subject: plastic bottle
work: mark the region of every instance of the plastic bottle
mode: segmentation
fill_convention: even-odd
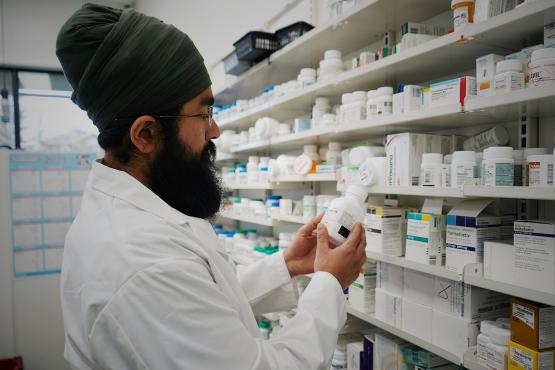
[[[532,54],[531,58],[529,74],[529,87],[537,87],[555,85],[555,48],[536,49]]]
[[[258,167],[258,171],[259,181],[261,183],[267,183],[269,180],[269,157],[261,157],[260,160]]]
[[[523,166],[525,163],[524,154],[524,150],[520,149],[521,150],[514,150],[513,153],[513,158],[514,164],[513,168],[514,178],[514,186],[522,186],[523,184]]]
[[[422,155],[422,159],[419,186],[442,186],[442,177],[443,155],[440,153],[425,153]]]
[[[477,357],[479,362],[486,365],[489,350],[487,345],[491,342],[489,337],[490,333],[493,328],[502,328],[502,324],[495,321],[489,320],[484,320],[480,322],[480,333],[477,338]]]
[[[482,150],[488,147],[504,145],[508,143],[510,138],[509,134],[506,128],[498,125],[491,128],[465,140],[463,144],[464,150]]]
[[[245,165],[243,164],[237,164],[236,167],[235,171],[236,177],[236,183],[242,185],[248,184],[247,183],[247,170]]]
[[[523,165],[522,178],[522,182],[523,186],[529,186],[529,173],[528,158],[529,156],[540,155],[549,154],[549,150],[546,148],[525,148],[524,151],[524,159],[525,163]]]
[[[490,341],[487,346],[488,350],[487,355],[487,359],[486,364],[489,368],[502,370],[507,368],[507,357],[508,345],[510,338],[510,330],[503,328],[493,327],[490,332],[489,337]]]
[[[366,104],[367,110],[367,118],[377,117],[377,100],[378,94],[377,90],[370,90],[372,91],[368,91],[367,96],[367,106]]]
[[[326,162],[327,164],[336,165],[340,165],[341,163],[341,143],[337,142],[329,142],[328,146],[328,150],[326,154]]]
[[[527,157],[528,167],[528,179],[530,187],[540,187],[553,186],[554,182],[554,156],[550,154],[545,154],[543,155],[532,155]]]
[[[377,116],[391,115],[393,110],[392,98],[393,92],[393,87],[381,87],[376,90],[378,95],[377,100]]]
[[[368,158],[379,156],[385,156],[385,147],[379,146],[357,145],[359,146],[352,147],[349,151],[349,164],[355,166],[359,166]]]
[[[259,180],[258,165],[259,167],[259,157],[257,156],[250,156],[248,157],[247,168],[247,179],[248,183],[257,183]]]
[[[266,200],[267,218],[271,218],[272,216],[272,207],[278,207],[278,212],[279,210],[279,203],[282,197],[283,196],[277,195],[269,195]]]
[[[463,30],[468,23],[473,23],[474,9],[475,0],[452,0],[451,5],[453,12],[453,16],[454,28],[455,32]]]
[[[387,157],[372,157],[366,159],[359,167],[358,176],[358,180],[360,184],[364,186],[379,185],[384,185],[386,177],[386,171]]]
[[[358,122],[366,120],[367,116],[366,111],[367,95],[367,91],[356,91],[351,94],[351,101],[348,112],[348,117],[347,122]]]
[[[478,169],[476,161],[476,153],[473,151],[457,151],[452,154],[451,175],[451,187],[459,187],[466,183],[476,184],[476,180],[478,179]]]
[[[332,244],[338,245],[344,242],[349,235],[356,222],[362,222],[366,213],[366,208],[365,201],[368,194],[366,189],[360,186],[352,185],[347,188],[345,196],[333,200],[323,217],[322,222],[327,228],[329,239]]]
[[[320,97],[315,98],[315,103],[312,109],[312,122],[314,127],[319,127],[324,124],[323,119],[325,114],[329,113],[331,109],[328,98]]]
[[[524,75],[522,72],[522,64],[520,60],[516,59],[510,59],[508,60],[499,61],[496,66],[496,74],[494,78],[494,85],[495,93],[499,93],[508,92],[524,88]]]
[[[259,326],[259,330],[263,339],[268,340],[270,337],[270,326],[269,322],[262,320],[264,321],[260,321],[258,325]]]
[[[303,217],[305,220],[309,220],[314,217],[316,216],[316,209],[317,205],[316,196],[312,195],[305,195],[303,198]]]
[[[291,126],[287,123],[281,123],[279,124],[278,135],[282,136],[283,135],[287,135],[291,133]]]
[[[320,162],[320,158],[318,154],[316,145],[305,145],[303,153],[295,159],[294,164],[294,172],[300,175],[305,175],[309,173],[315,173],[316,167]]]
[[[298,77],[299,87],[302,88],[312,85],[316,82],[316,70],[312,68],[304,68],[302,69],[301,69]]]
[[[482,184],[485,186],[514,186],[514,172],[513,147],[491,147],[484,150],[483,155],[484,155],[482,165]]]
[[[341,105],[339,109],[339,123],[342,124],[347,124],[350,122],[348,121],[350,105],[352,101],[352,94],[350,93],[343,93],[341,97]]]

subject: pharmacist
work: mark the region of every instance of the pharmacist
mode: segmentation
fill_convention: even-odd
[[[301,229],[297,238],[285,253],[273,255],[236,272],[215,250],[218,240],[208,221],[220,208],[221,192],[214,164],[214,146],[211,140],[219,136],[219,129],[211,114],[212,96],[209,77],[202,58],[188,36],[167,24],[129,9],[123,11],[87,3],[63,25],[58,36],[56,50],[66,75],[74,90],[72,100],[85,110],[99,130],[98,141],[107,154],[93,166],[82,201],[81,209],[67,236],[61,278],[61,296],[66,339],[65,357],[76,369],[323,369],[329,366],[339,332],[346,319],[345,302],[342,289],[354,280],[365,259],[365,233],[358,224],[345,243],[334,249],[329,248],[326,230],[316,217]],[[315,275],[299,301],[297,315],[270,340],[262,340],[254,314],[289,309],[297,302],[291,286],[291,277],[314,271]]]

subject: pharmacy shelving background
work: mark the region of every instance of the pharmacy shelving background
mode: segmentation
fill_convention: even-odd
[[[545,24],[555,21],[555,2],[548,0],[538,0],[478,23],[472,24],[393,55],[355,68],[350,68],[330,78],[286,93],[279,97],[218,120],[221,130],[247,130],[261,117],[271,117],[281,122],[292,122],[296,117],[309,116],[316,97],[327,97],[337,104],[342,94],[404,83],[427,85],[450,78],[475,75],[476,58],[489,54],[508,55],[525,47],[541,43]],[[387,134],[407,132],[471,135],[497,125],[504,125],[511,133],[510,143],[516,148],[521,148],[519,132],[523,126],[523,118],[537,120],[538,131],[530,134],[526,139],[536,141],[535,146],[552,148],[555,137],[555,85],[517,90],[491,96],[479,96],[467,100],[464,105],[450,104],[343,124],[317,127],[301,132],[278,135],[233,146],[228,152],[219,152],[216,160],[224,167],[237,162],[245,163],[249,155],[276,157],[281,154],[299,155],[306,144],[325,146],[330,142],[342,142],[344,149],[357,142],[382,143]],[[214,90],[217,100],[223,103],[252,98],[269,85],[276,85],[294,79],[302,68],[317,66],[327,49],[336,49],[342,52],[346,63],[369,45],[377,45],[384,33],[400,29],[403,22],[444,22],[452,16],[448,1],[439,1],[367,0],[288,45],[237,78],[234,82]],[[516,186],[494,187],[465,184],[459,187],[393,186],[379,185],[367,186],[370,196],[393,198],[412,206],[421,206],[425,198],[440,198],[451,206],[470,199],[495,198],[537,201],[540,219],[555,219],[555,187],[536,187]],[[426,274],[436,279],[446,279],[545,304],[555,306],[555,294],[518,286],[484,277],[484,266],[479,263],[468,264],[461,272],[450,271],[444,266],[429,265],[377,252],[367,252],[367,259],[409,270]],[[288,191],[298,198],[307,193],[339,195],[347,188],[340,175],[336,172],[304,175],[281,175],[260,183],[242,183],[227,181],[225,186],[237,196],[258,197]],[[380,319],[373,313],[366,313],[349,306],[348,314],[395,335],[468,369],[488,369],[476,361],[476,347],[471,347],[462,352],[450,350]],[[275,234],[282,230],[294,230],[307,221],[301,216],[273,214],[270,218],[240,214],[228,209],[221,212],[222,220],[235,220],[237,227],[254,226]],[[236,264],[245,262],[230,257]]]

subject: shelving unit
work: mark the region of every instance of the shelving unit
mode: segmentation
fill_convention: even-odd
[[[287,216],[283,215],[279,215],[275,217],[272,219],[278,222],[285,222],[299,224],[303,225],[307,223],[309,221],[305,220],[302,216],[295,216],[291,215]]]
[[[272,190],[281,189],[298,188],[298,184],[317,182],[332,182],[337,181],[337,177],[335,173],[322,173],[320,174],[296,175],[289,175],[279,176],[271,180],[271,182],[263,183],[240,184],[233,182],[225,182],[224,184],[227,189],[238,190],[245,189],[243,190],[254,189]]]
[[[240,215],[230,211],[221,211],[217,216],[238,221],[244,222],[266,226],[271,227],[276,225],[276,222],[272,220],[268,220],[267,218],[263,217],[257,217],[246,215]]]
[[[490,370],[490,368],[483,365],[479,363],[478,362],[476,355],[477,352],[476,347],[470,347],[465,353],[463,357],[463,364],[466,369],[471,370]]]

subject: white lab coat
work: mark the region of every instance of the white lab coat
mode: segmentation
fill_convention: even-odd
[[[80,211],[67,235],[62,268],[61,295],[66,339],[65,356],[75,369],[153,369],[158,370],[181,369],[325,369],[329,367],[339,331],[346,319],[345,303],[340,285],[331,274],[317,272],[298,303],[298,314],[270,340],[262,340],[253,314],[291,308],[296,302],[289,283],[291,279],[281,253],[270,256],[236,273],[233,268],[216,250],[218,240],[210,224],[204,220],[187,216],[170,207],[146,187],[126,173],[95,162],[83,197]]]

